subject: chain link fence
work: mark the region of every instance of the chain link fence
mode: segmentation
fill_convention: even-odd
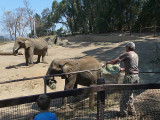
[[[58,120],[127,120],[125,119],[134,120],[159,120],[160,116],[160,84],[143,84],[133,85],[125,84],[121,84],[119,85],[100,85],[72,90],[63,91],[51,93],[47,93],[47,94],[51,99],[50,111],[55,113],[57,116]],[[27,120],[29,119],[29,115],[33,114],[34,115],[38,114],[40,111],[36,103],[36,101],[39,95],[36,95],[32,96],[22,97],[4,100],[0,100],[0,120]],[[121,90],[134,90],[134,101],[136,112],[135,116],[120,117],[119,115],[121,94]],[[94,107],[92,108],[91,109],[89,105],[90,103],[89,95],[90,97],[91,93],[94,93]],[[66,105],[62,105],[62,99],[67,96],[67,103]]]
[[[105,102],[104,119],[107,120],[129,120],[159,120],[160,116],[160,89],[140,89],[138,90],[134,90],[134,103],[136,112],[135,116],[132,116],[130,115],[126,117],[120,117],[119,110],[120,112],[120,106],[121,92],[119,91],[109,91],[111,92],[106,91],[105,97],[106,96]],[[123,101],[126,98],[122,98]]]

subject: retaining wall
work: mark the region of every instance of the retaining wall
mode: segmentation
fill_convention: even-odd
[[[114,43],[119,42],[133,40],[137,39],[137,37],[127,36],[122,36],[120,35],[116,36],[108,35],[110,36],[106,35],[78,35],[74,36],[62,37],[62,41],[64,39],[66,39],[72,42],[116,42]]]

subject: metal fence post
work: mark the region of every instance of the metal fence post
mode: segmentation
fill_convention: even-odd
[[[104,114],[105,100],[105,91],[101,91],[97,93],[97,120],[104,120]]]
[[[46,82],[46,78],[44,76],[43,80],[44,78],[44,94],[48,93],[47,92]]]
[[[101,92],[97,92],[97,120],[104,120],[104,114],[105,100],[105,91],[99,91]],[[104,79],[103,78],[99,78],[97,82],[97,84],[104,84]]]

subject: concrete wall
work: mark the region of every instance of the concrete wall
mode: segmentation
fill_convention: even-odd
[[[67,40],[75,42],[75,41],[80,42],[120,42],[128,40],[135,40],[136,38],[137,37],[125,36],[115,36],[101,35],[75,35],[77,36],[62,37],[62,41],[63,39],[67,39]]]

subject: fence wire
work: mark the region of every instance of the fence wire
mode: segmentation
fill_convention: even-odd
[[[104,120],[124,120],[128,119],[133,120],[159,120],[160,116],[160,89],[150,89],[146,90],[134,90],[134,103],[136,111],[136,115],[135,116],[121,117],[119,116],[121,93],[120,91],[105,91],[105,93]],[[89,107],[89,94],[85,94],[79,95],[72,97],[67,97],[68,101],[66,106],[62,106],[62,98],[53,99],[51,100],[50,111],[56,114],[58,119],[59,120],[96,120],[97,118],[97,100],[96,93],[93,95],[95,96],[94,101],[94,107],[92,108]],[[35,101],[31,103],[28,103],[20,105],[12,106],[8,107],[0,108],[0,120],[28,120],[30,114],[34,114],[34,115],[38,114],[40,111]]]
[[[159,120],[160,118],[160,89],[148,89],[146,90],[134,90],[134,103],[136,112],[135,116],[132,116],[130,115],[126,117],[121,117],[120,114],[120,100],[122,96],[121,95],[121,91],[106,91],[105,107],[104,118],[106,120]],[[122,98],[123,101],[126,98]]]
[[[52,99],[51,101],[50,108],[50,112],[56,113],[58,120],[96,120],[97,107],[95,106],[91,109],[89,107],[89,94],[81,94],[83,95],[79,95],[72,97],[74,96],[67,97],[67,105],[62,105],[62,100],[63,98]],[[25,104],[12,106],[8,107],[0,108],[0,120],[29,120],[29,117],[31,114],[35,116],[36,115],[41,112],[36,103],[37,102],[31,102],[33,103],[27,103]],[[95,98],[94,98],[95,100],[97,99]],[[95,104],[96,105],[96,101]]]
[[[134,103],[136,111],[136,115],[135,116],[121,117],[119,116],[121,93],[121,91],[117,91],[109,90],[105,91],[105,102],[103,107],[104,111],[104,120],[128,120],[126,119],[133,120],[159,120],[160,116],[160,89],[147,89],[145,90],[134,90]],[[90,94],[82,94],[80,95],[67,97],[68,102],[66,106],[62,106],[62,98],[58,98],[54,99],[51,100],[50,111],[56,114],[58,119],[59,120],[97,120],[97,110],[99,106],[98,102],[97,101],[97,94],[95,91],[94,95],[95,97],[93,98],[94,102],[94,107],[92,108],[89,107],[90,100],[89,99]],[[37,105],[36,102],[31,102],[33,103],[29,103],[18,105],[7,107],[0,108],[0,120],[27,120],[29,119],[29,115],[32,114],[36,115],[36,114],[40,113],[40,110]]]

